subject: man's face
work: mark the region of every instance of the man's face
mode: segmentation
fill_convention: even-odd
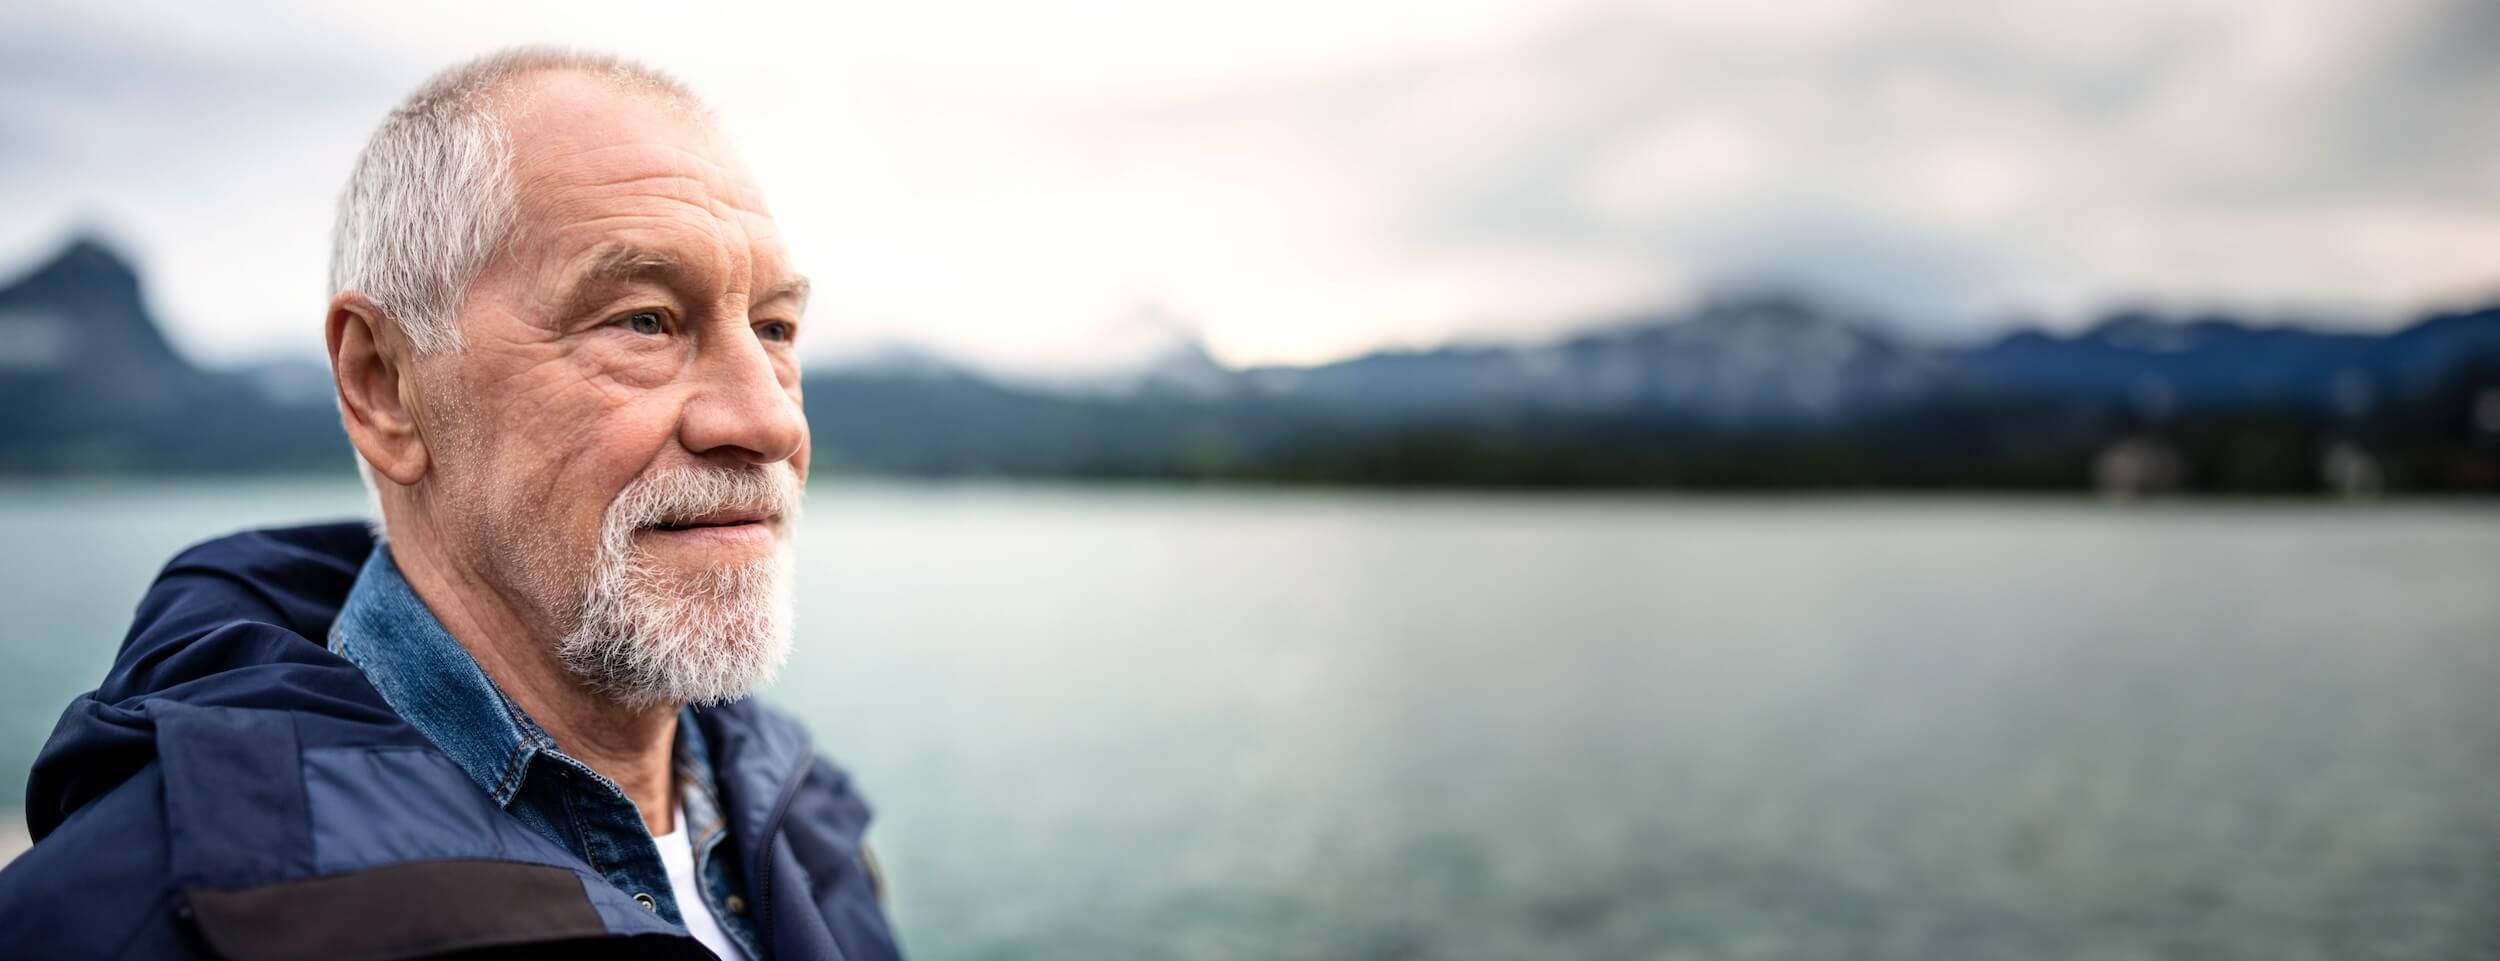
[[[420,382],[437,478],[433,510],[444,518],[451,556],[511,603],[575,673],[623,702],[708,701],[737,696],[777,665],[787,646],[787,547],[809,456],[795,343],[805,298],[756,187],[707,122],[661,96],[627,91],[576,73],[552,73],[525,80],[505,95],[503,114],[513,142],[518,211],[510,239],[472,285],[459,317],[463,348],[424,360]]]

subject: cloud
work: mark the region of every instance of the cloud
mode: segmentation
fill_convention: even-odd
[[[28,5],[1,14],[0,199],[18,215],[0,227],[0,262],[39,257],[74,220],[101,220],[143,253],[179,343],[211,358],[314,347],[330,204],[356,146],[390,103],[436,66],[502,43],[549,39],[639,53],[685,74],[721,102],[818,289],[817,349],[902,338],[1008,366],[1076,366],[1100,331],[1150,304],[1186,319],[1232,362],[1319,360],[1381,345],[1540,335],[1733,284],[1794,283],[1874,306],[1907,330],[1966,337],[2018,313],[2070,324],[2119,301],[2327,311],[2357,323],[2389,323],[2417,306],[2491,291],[2500,226],[2500,131],[2476,113],[2500,99],[2500,8],[2475,0],[2022,3],[1832,0],[1642,4],[1288,2],[1253,6],[1095,2],[692,8],[657,4],[358,8],[278,5],[247,13]]]
[[[1593,18],[1401,93],[1430,113],[1436,88],[1495,85],[1510,93],[1475,139],[1436,144],[1464,166],[1407,191],[1416,244],[1509,244],[1524,238],[1597,257],[1647,257],[1663,274],[1712,281],[1795,281],[1871,302],[1929,330],[1968,330],[2014,310],[2080,316],[2116,299],[2343,310],[2385,321],[2422,301],[2488,289],[2493,274],[2483,251],[2500,238],[2492,126],[2468,115],[2500,90],[2478,59],[2422,55],[2426,37],[2460,49],[2454,21],[2491,19],[2457,7],[2218,6],[2070,7],[2058,18],[2023,5],[1890,4],[1876,17],[1840,4],[1831,17],[1732,24],[1714,8],[1692,15],[1631,10]]]

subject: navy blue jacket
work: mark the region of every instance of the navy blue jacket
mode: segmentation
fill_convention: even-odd
[[[359,524],[240,533],[193,547],[172,560],[146,595],[109,676],[69,706],[30,774],[25,809],[35,845],[0,872],[0,958],[228,958],[237,961],[374,961],[441,956],[710,958],[703,946],[645,910],[584,863],[495,806],[455,764],[394,712],[351,663],[325,650],[322,639],[374,543]],[[841,770],[816,755],[801,725],[748,700],[699,712],[764,952],[775,961],[892,959],[898,954],[859,844],[870,813]]]

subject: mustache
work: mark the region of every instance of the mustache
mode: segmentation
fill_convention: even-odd
[[[804,489],[794,469],[783,463],[739,468],[682,466],[657,469],[638,478],[617,496],[608,514],[608,531],[621,534],[645,527],[686,522],[723,514],[755,514],[778,528],[797,520]]]

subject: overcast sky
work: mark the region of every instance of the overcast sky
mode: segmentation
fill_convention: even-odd
[[[2019,318],[2069,327],[2114,304],[2289,310],[2367,326],[2500,292],[2500,4],[2484,0],[2105,0],[2059,3],[1795,0],[1633,4],[1435,0],[932,2],[726,7],[709,3],[19,3],[0,7],[0,275],[31,267],[76,229],[95,229],[141,258],[154,304],[183,350],[213,362],[285,352],[317,355],[331,207],[356,150],[388,106],[440,65],[508,43],[553,42],[628,52],[680,73],[719,104],[817,289],[808,349],[825,354],[901,340],[998,366],[1069,370],[1120,352],[1142,325],[1181,324],[1232,364],[1321,361],[1385,345],[1535,338],[1727,289],[1789,283],[1881,312],[1905,331],[1967,337]]]

